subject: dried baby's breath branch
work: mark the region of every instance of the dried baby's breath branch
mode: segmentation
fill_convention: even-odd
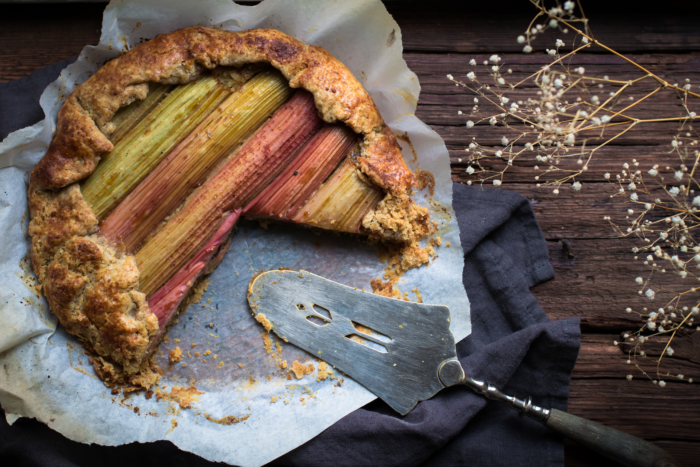
[[[633,249],[634,258],[643,260],[648,276],[636,278],[640,295],[649,300],[665,300],[654,312],[644,306],[639,313],[627,307],[627,313],[638,313],[644,325],[636,331],[623,334],[624,344],[629,350],[630,360],[646,376],[663,388],[661,362],[674,355],[673,338],[700,330],[695,321],[700,309],[700,294],[690,281],[700,281],[700,217],[696,211],[700,206],[699,186],[695,176],[700,159],[697,136],[692,124],[698,115],[693,110],[700,102],[688,79],[682,84],[671,84],[637,62],[595,39],[579,2],[530,0],[538,11],[524,33],[517,38],[525,54],[533,52],[532,43],[547,31],[574,35],[572,51],[565,53],[566,43],[556,38],[555,48],[545,50],[552,60],[537,71],[511,85],[512,69],[507,69],[501,57],[494,55],[480,64],[473,58],[464,82],[447,75],[450,81],[474,96],[466,128],[481,131],[466,148],[468,184],[490,182],[499,187],[513,165],[534,163],[536,187],[551,187],[554,195],[568,185],[576,192],[583,188],[580,179],[606,148],[619,143],[630,130],[677,122],[679,127],[663,160],[642,172],[639,162],[624,163],[620,172],[613,177],[608,172],[602,177],[616,187],[613,197],[624,197],[624,202],[634,204],[627,212],[628,226],[620,226],[605,217],[619,237],[635,237],[643,243]],[[622,80],[598,76],[572,64],[577,54],[594,47],[619,58],[633,68]],[[642,348],[650,342],[663,349],[653,358]],[[650,376],[640,363],[656,365],[656,376]],[[534,89],[527,98],[523,91],[529,88]],[[678,379],[692,381],[683,374]]]

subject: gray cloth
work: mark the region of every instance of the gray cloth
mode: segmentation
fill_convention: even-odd
[[[464,284],[471,302],[472,334],[457,345],[458,354],[467,374],[491,383],[516,396],[532,395],[535,404],[566,410],[570,377],[578,353],[580,337],[578,318],[551,322],[530,292],[530,288],[553,277],[546,244],[527,200],[518,194],[494,189],[476,188],[455,184],[453,204],[458,218],[465,255]],[[407,416],[401,417],[380,401],[376,401],[344,418],[312,440],[270,464],[276,466],[440,466],[463,465],[485,466],[564,465],[563,445],[558,437],[536,422],[518,417],[516,412],[503,404],[488,401],[465,387],[445,389],[431,400],[422,402]],[[87,446],[70,441],[35,420],[21,419],[9,428],[3,415],[0,419],[0,457],[13,465],[107,466],[138,465],[198,466],[215,465],[192,454],[183,452],[167,441],[144,444],[135,443],[119,447]],[[8,133],[43,118],[37,103],[40,93],[66,64],[62,63],[33,73],[30,77],[0,85],[0,139]]]

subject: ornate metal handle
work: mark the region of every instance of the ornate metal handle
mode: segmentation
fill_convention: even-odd
[[[629,467],[680,467],[665,450],[649,442],[612,428],[554,409],[546,409],[532,404],[530,396],[523,400],[504,394],[494,386],[467,376],[458,360],[446,360],[439,368],[440,379],[446,387],[463,384],[487,398],[504,402],[520,412],[521,417],[526,415],[542,423],[550,429],[579,443],[609,458]]]

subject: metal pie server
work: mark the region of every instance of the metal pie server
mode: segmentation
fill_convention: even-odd
[[[505,402],[525,416],[529,416],[562,435],[627,466],[670,467],[678,465],[666,451],[642,439],[556,409],[543,408],[532,404],[531,398],[521,399],[504,394],[494,386],[467,376],[457,358],[454,338],[449,329],[450,311],[446,306],[420,304],[379,296],[348,287],[304,271],[272,270],[259,275],[250,282],[248,298],[252,313],[262,322],[269,321],[274,332],[281,338],[320,358],[354,379],[402,415],[411,411],[419,401],[429,399],[443,388],[463,384],[488,398]]]

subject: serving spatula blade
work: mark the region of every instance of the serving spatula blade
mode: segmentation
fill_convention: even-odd
[[[450,313],[446,306],[420,304],[374,295],[328,280],[305,271],[274,270],[260,274],[250,285],[248,299],[252,312],[261,320],[268,319],[277,335],[338,368],[361,384],[404,416],[420,401],[429,399],[444,387],[437,372],[445,360],[456,359],[456,350],[453,336],[449,329]]]

